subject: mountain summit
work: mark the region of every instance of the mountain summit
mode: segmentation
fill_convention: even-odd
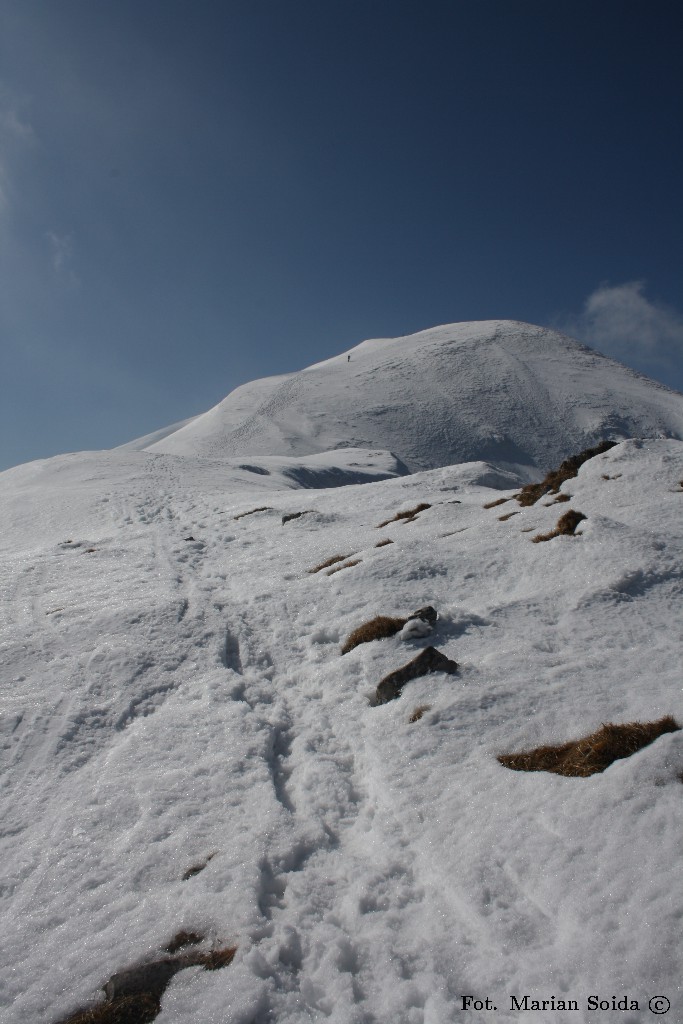
[[[553,330],[514,321],[483,321],[446,325],[401,338],[368,340],[337,356],[293,373],[265,378],[238,387],[214,408],[192,420],[130,443],[126,448],[171,454],[237,458],[262,455],[301,456],[348,447],[391,450],[412,472],[481,459],[533,478],[570,454],[602,440],[644,436],[683,438],[683,396]]]
[[[625,440],[552,477],[553,495],[519,488],[520,480],[608,435],[681,433],[683,398],[552,332],[517,323],[448,326],[403,339],[372,341],[302,372],[246,385],[206,414],[113,451],[80,452],[29,463],[0,473],[0,746],[3,774],[0,789],[0,1018],[8,1024],[276,1022],[481,1024],[485,998],[496,1024],[520,1024],[520,1009],[550,1009],[546,1024],[597,1020],[590,1010],[626,1008],[633,1024],[670,1005],[672,1020],[683,1021],[678,951],[683,913],[681,799],[683,756],[680,608],[683,591],[683,441],[652,436]]]

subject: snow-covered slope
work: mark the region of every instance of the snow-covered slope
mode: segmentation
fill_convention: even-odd
[[[217,406],[152,444],[132,443],[149,451],[186,455],[239,458],[256,455],[305,455],[345,447],[391,450],[411,471],[476,460],[505,464],[529,478],[604,438],[683,436],[683,397],[558,333],[530,325],[504,320],[449,325],[402,338],[366,341],[347,352],[296,373],[255,381],[236,389]]]
[[[606,723],[682,716],[680,613],[683,590],[683,442],[628,441],[591,460],[562,488],[568,503],[488,507],[506,478],[483,463],[452,466],[362,485],[303,491],[292,467],[336,469],[335,460],[235,462],[126,451],[64,456],[0,473],[0,620],[2,716],[0,1014],[5,1024],[48,1024],[98,998],[98,987],[120,969],[157,956],[181,928],[206,935],[203,946],[237,944],[233,965],[210,973],[192,967],[177,974],[164,994],[157,1024],[444,1024],[519,1023],[511,997],[553,1001],[555,1008],[532,1016],[546,1024],[590,1024],[609,1019],[645,1024],[653,996],[671,1000],[670,1020],[683,1020],[678,954],[683,916],[681,833],[683,732],[674,732],[590,779],[509,771],[495,755],[579,737]],[[341,656],[340,644],[353,628],[377,614],[404,616],[429,603],[440,613],[430,637],[374,641]],[[431,643],[461,666],[456,677],[439,673],[408,683],[399,699],[380,707],[368,702],[379,680]],[[533,544],[568,507],[586,515],[576,535]],[[532,337],[524,363],[547,381],[568,362],[535,347]],[[392,342],[362,346],[336,375],[377,358],[385,368]],[[590,391],[566,421],[602,431]],[[586,352],[580,382],[609,365]],[[292,377],[325,388],[325,367]],[[490,1000],[494,1010],[462,1009],[465,996]],[[413,520],[384,521],[421,503],[429,505]],[[401,472],[377,452],[368,471]],[[343,554],[345,568],[310,572],[321,563]],[[425,363],[451,350],[436,339]],[[509,389],[491,397],[491,410],[512,399]],[[627,1012],[612,1011],[612,998],[637,1004]],[[591,1011],[589,998],[609,1001],[609,1011]],[[408,721],[417,705],[428,706],[419,721]],[[628,375],[635,397],[643,383]]]

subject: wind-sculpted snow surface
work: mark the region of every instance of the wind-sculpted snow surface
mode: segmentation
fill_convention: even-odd
[[[678,953],[683,906],[681,843],[683,732],[671,732],[589,779],[510,771],[497,756],[588,736],[606,722],[682,721],[680,607],[683,590],[683,442],[628,441],[589,461],[560,490],[584,516],[574,534],[534,545],[568,507],[547,496],[502,522],[491,485],[506,479],[484,464],[452,466],[374,483],[303,492],[282,471],[252,472],[214,461],[134,452],[83,454],[31,464],[0,475],[2,712],[0,1015],[6,1024],[50,1024],[104,997],[98,989],[120,971],[158,961],[179,931],[204,936],[206,949],[238,948],[232,964],[210,973],[197,966],[177,971],[163,994],[157,1024],[440,1024],[520,1021],[517,999],[555,1001],[543,1024],[595,1024],[589,997],[635,1001],[638,1008],[616,1016],[632,1024],[650,1021],[649,998],[667,997],[672,1021],[683,1019]],[[405,630],[340,653],[345,637],[374,616],[403,617],[428,605],[439,613],[425,637]],[[429,646],[459,666],[455,675],[435,671],[406,682],[396,700],[373,707],[376,685]],[[341,552],[348,561],[333,575],[308,571]],[[474,1001],[488,999],[497,1011],[476,1011]],[[422,504],[419,516],[395,518]],[[310,511],[282,526],[284,515]]]
[[[503,464],[532,480],[569,455],[607,438],[669,436],[683,439],[683,397],[554,331],[507,320],[448,325],[401,338],[372,340],[297,373],[252,382],[234,390],[220,404],[179,429],[168,428],[162,439],[145,447],[151,451],[188,455],[240,457],[250,455],[306,455],[343,447],[376,448],[391,451],[412,471],[477,460]],[[138,448],[146,439],[131,444]]]

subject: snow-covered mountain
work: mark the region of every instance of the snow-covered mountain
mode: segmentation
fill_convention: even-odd
[[[594,734],[603,724],[682,719],[680,604],[683,596],[683,440],[660,435],[680,433],[682,398],[554,334],[521,325],[483,324],[439,329],[414,338],[372,342],[296,375],[248,384],[205,415],[142,446],[41,460],[0,474],[0,865],[0,1016],[4,1024],[57,1024],[84,1006],[110,1015],[80,1017],[77,1024],[120,1023],[100,986],[130,967],[167,971],[156,1024],[518,1024],[524,1013],[546,1024],[593,1024],[611,1018],[643,1024],[669,1000],[671,1020],[683,1020],[678,953],[683,918],[682,799],[683,731],[671,731],[590,778],[510,770],[497,757]],[[525,507],[515,500],[519,478],[605,435],[631,429],[639,435],[589,459],[558,490]],[[409,680],[396,700],[377,705],[376,686],[430,646],[459,667]],[[409,620],[393,634],[342,651],[349,634],[378,615]],[[552,533],[567,510],[582,514],[574,536]],[[439,614],[433,626],[409,616],[427,605]],[[478,461],[448,462],[453,450],[480,452]],[[219,951],[237,947],[231,964]]]
[[[123,447],[172,454],[238,458],[256,455],[302,456],[347,447],[389,450],[413,471],[480,459],[513,468],[529,479],[601,439],[658,436],[683,437],[683,397],[556,332],[510,320],[447,325],[407,337],[366,341],[347,352],[294,373],[257,380],[236,389],[214,408],[192,420]]]

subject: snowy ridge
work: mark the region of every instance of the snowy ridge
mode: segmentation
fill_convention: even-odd
[[[680,635],[683,442],[630,440],[587,462],[561,489],[570,501],[488,507],[515,478],[485,463],[448,466],[407,476],[385,452],[365,453],[367,473],[400,474],[377,482],[304,492],[295,472],[336,470],[339,451],[312,461],[263,456],[247,470],[225,460],[125,451],[73,455],[17,468],[0,475],[3,684],[1,697],[4,776],[0,799],[3,882],[0,1007],[7,1024],[47,1024],[96,999],[99,986],[114,972],[158,953],[180,928],[195,929],[210,943],[239,946],[233,965],[210,974],[193,967],[177,973],[164,995],[157,1024],[302,1024],[317,1020],[358,1024],[478,1024],[492,1015],[461,1009],[463,994],[495,1001],[495,1021],[519,1021],[510,996],[577,1001],[579,1009],[544,1013],[544,1022],[594,1024],[587,997],[628,995],[639,1007],[619,1017],[631,1024],[652,1020],[647,999],[660,994],[672,1000],[671,1019],[683,1019],[677,952],[683,908],[680,819],[683,732],[674,732],[587,780],[508,771],[495,755],[586,735],[604,722],[649,721],[671,714],[683,723]],[[342,657],[339,646],[352,629],[377,614],[404,615],[429,603],[440,613],[432,635],[364,644]],[[432,675],[408,683],[399,699],[375,708],[369,701],[379,680],[431,643],[459,664],[458,676]],[[534,544],[570,506],[586,515],[575,536]],[[334,555],[345,556],[345,569],[310,571]],[[419,504],[429,505],[413,519],[378,525]],[[418,722],[408,721],[417,705],[428,706]],[[363,456],[346,451],[349,471]]]
[[[607,438],[670,436],[683,439],[683,396],[652,381],[554,331],[508,320],[446,325],[403,338],[369,340],[344,353],[295,373],[255,381],[236,389],[211,410],[144,448],[152,452],[234,458],[256,455],[300,456],[348,447],[390,450],[412,471],[471,461],[494,462],[531,479],[571,454]]]

